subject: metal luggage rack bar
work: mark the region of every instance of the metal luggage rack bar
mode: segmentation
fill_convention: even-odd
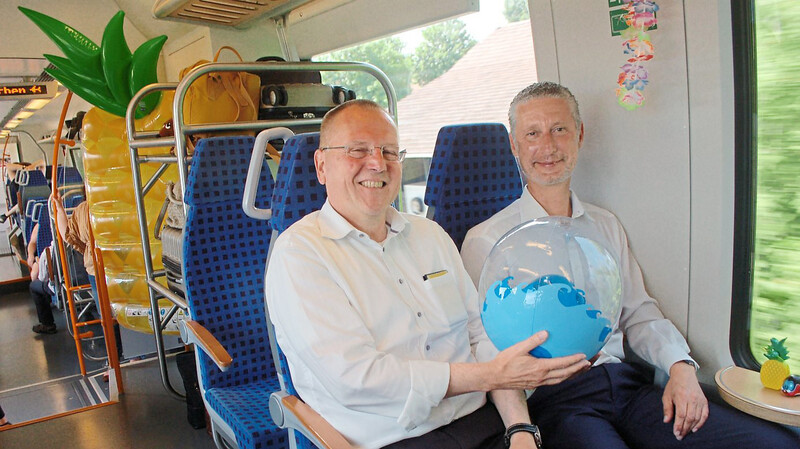
[[[203,75],[213,72],[244,72],[256,73],[274,71],[353,71],[369,73],[380,82],[386,94],[390,114],[397,123],[397,100],[395,91],[388,77],[378,68],[370,64],[350,62],[290,62],[277,64],[273,62],[247,63],[212,63],[201,65],[190,72],[178,83],[159,83],[146,86],[133,96],[126,111],[126,123],[137,210],[152,317],[160,317],[158,299],[165,298],[174,304],[153,330],[163,386],[173,396],[184,399],[173,387],[168,376],[162,330],[180,308],[188,312],[186,300],[156,281],[156,277],[165,276],[164,270],[154,271],[144,201],[144,196],[170,166],[177,163],[181,192],[185,192],[188,170],[188,162],[192,159],[187,154],[186,138],[191,135],[208,132],[257,131],[280,126],[319,126],[322,118],[286,119],[192,125],[185,123],[183,109],[186,95],[191,84]],[[135,107],[147,95],[153,92],[175,90],[173,105],[173,137],[159,137],[156,131],[136,131],[135,126]],[[139,148],[174,146],[176,155],[139,156]],[[160,167],[152,177],[143,184],[139,165],[144,163],[161,163]],[[184,214],[188,212],[186,202],[183,202]]]

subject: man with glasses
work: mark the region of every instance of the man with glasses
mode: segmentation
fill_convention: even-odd
[[[278,342],[286,354],[295,387],[302,398],[355,445],[366,448],[389,447],[451,448],[536,447],[537,429],[530,424],[523,389],[559,382],[590,365],[582,355],[539,361],[527,354],[547,337],[543,332],[499,354],[487,337],[480,321],[477,293],[449,236],[435,222],[409,214],[403,214],[390,207],[401,186],[403,151],[399,148],[397,129],[391,117],[374,102],[354,99],[328,112],[320,130],[320,147],[313,155],[318,179],[326,188],[328,198],[322,209],[301,219],[277,238],[266,274],[267,304]],[[486,392],[490,392],[493,404],[486,402]]]

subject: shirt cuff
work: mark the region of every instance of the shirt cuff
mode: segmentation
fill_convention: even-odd
[[[423,360],[410,361],[410,369],[411,387],[402,411],[397,422],[407,431],[411,431],[426,421],[434,407],[438,406],[446,394],[450,379],[450,368],[449,363]]]
[[[690,360],[696,364],[699,368],[699,364],[692,358],[688,354],[688,353],[680,348],[674,347],[672,348],[663,348],[662,353],[659,358],[659,366],[665,373],[669,374],[670,368],[676,363],[685,360]]]

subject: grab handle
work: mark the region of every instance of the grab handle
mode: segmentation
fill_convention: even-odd
[[[251,218],[263,220],[269,220],[271,217],[271,209],[260,209],[255,206],[255,201],[262,167],[266,152],[266,146],[270,140],[274,140],[281,139],[285,141],[294,136],[293,132],[287,128],[283,127],[278,127],[261,131],[256,137],[245,184],[242,206],[245,213]]]

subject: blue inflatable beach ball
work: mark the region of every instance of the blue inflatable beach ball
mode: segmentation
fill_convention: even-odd
[[[607,341],[615,327],[620,307],[621,285],[619,267],[615,257],[608,251],[604,238],[591,229],[570,218],[560,217],[547,217],[518,225],[502,237],[492,249],[483,267],[478,289],[485,297],[481,313],[483,323],[489,337],[500,351],[529,337],[541,329],[549,332],[548,341],[531,351],[532,355],[542,358],[558,357],[581,353],[590,358],[597,354]]]

